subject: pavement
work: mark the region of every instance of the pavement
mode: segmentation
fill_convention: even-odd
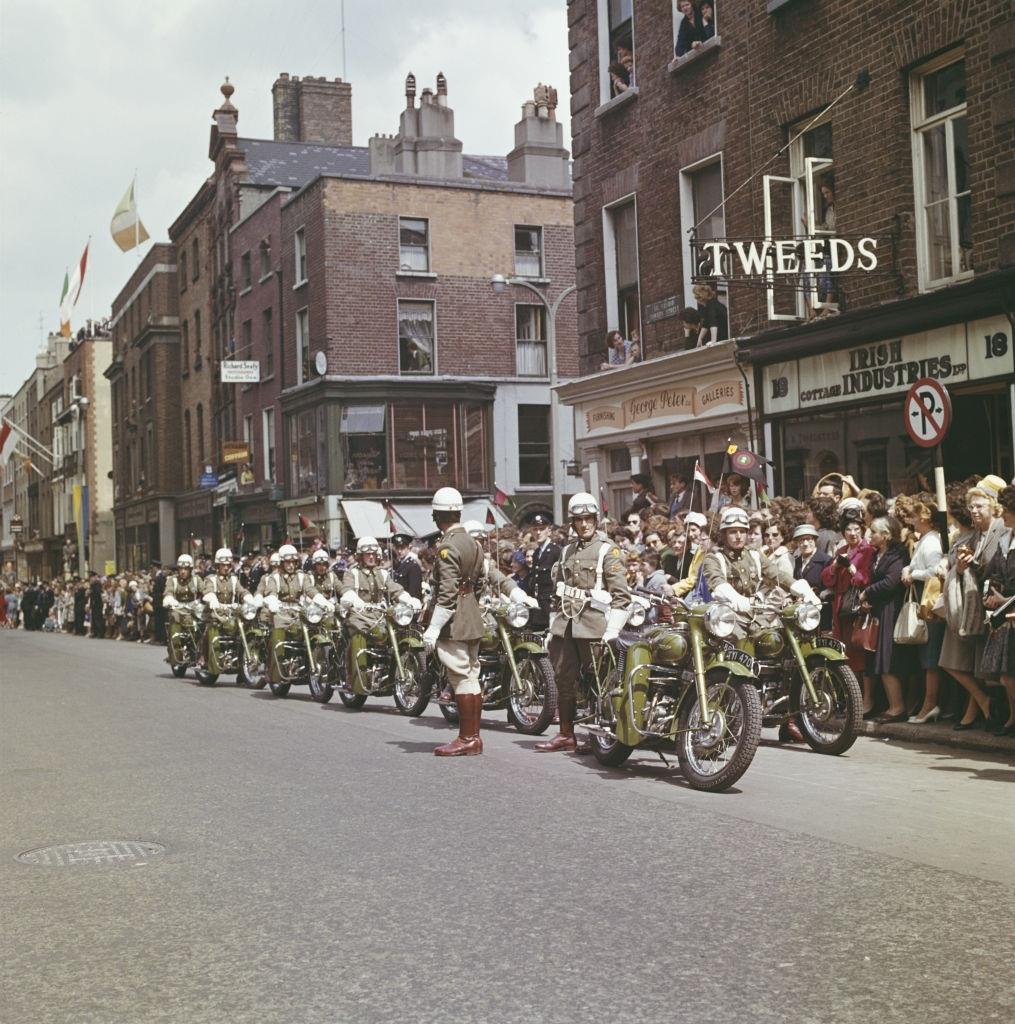
[[[161,648],[5,631],[0,636],[0,1016],[4,1024],[476,1022],[652,1021],[925,1024],[1015,1020],[1015,787],[1015,757],[865,737],[838,759],[765,741],[746,775],[726,794],[695,793],[655,756],[634,756],[624,769],[602,769],[592,758],[533,754],[533,743],[491,716],[481,758],[436,759],[430,750],[450,734],[436,708],[411,721],[380,700],[359,711],[315,704],[297,690],[286,700],[228,685],[206,688],[171,677]],[[163,854],[113,865],[44,866],[16,861],[26,850],[87,840],[132,840],[162,845]]]

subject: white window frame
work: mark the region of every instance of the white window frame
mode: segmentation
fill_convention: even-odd
[[[399,376],[410,378],[429,378],[438,376],[438,329],[436,301],[432,299],[422,299],[414,297],[396,298],[396,353]],[[430,306],[432,311],[433,347],[432,368],[430,372],[420,371],[403,371],[401,367],[401,360],[400,307],[402,303],[426,304]]]
[[[430,219],[429,217],[406,214],[398,216],[398,233],[399,273],[406,274],[431,274],[432,264]],[[409,220],[422,221],[426,226],[426,267],[421,270],[406,266],[402,261],[402,249],[401,234],[402,222]]]
[[[272,471],[268,452],[276,452],[274,425],[274,418],[275,410],[273,406],[262,409],[262,458],[263,478],[265,482],[275,483],[275,475]],[[277,474],[277,456],[275,462],[275,471]]]
[[[542,225],[528,224],[521,223],[513,225],[514,272],[517,277],[529,279],[543,279],[545,275],[545,257],[544,230]],[[514,239],[514,235],[519,229],[538,232],[538,255],[539,267],[536,274],[522,274],[518,268],[518,257],[520,252]]]
[[[695,302],[692,291],[693,285],[693,261],[691,247],[691,229],[695,224],[693,177],[696,173],[714,164],[719,163],[720,173],[721,196],[725,203],[725,175],[723,155],[721,150],[691,164],[680,168],[678,175],[681,233],[684,297],[684,306],[694,306]],[[729,311],[728,295],[725,294],[727,311]],[[723,218],[725,230],[725,209],[723,205]],[[729,291],[723,288],[724,293]]]
[[[514,306],[515,314],[515,339],[516,373],[519,377],[523,377],[528,380],[547,380],[549,376],[549,337],[548,312],[545,305],[535,302],[516,302]],[[519,368],[518,349],[519,344],[528,344],[533,345],[542,344],[546,369],[543,374],[522,374]],[[531,340],[518,338],[518,310],[523,308],[542,310],[543,338]]]
[[[309,322],[309,307],[305,306],[296,311],[295,335],[297,364],[296,368],[297,385],[305,383],[303,353],[305,347],[307,354],[307,362],[309,366],[310,335]]]
[[[638,221],[638,201],[636,192],[632,192],[602,207],[603,237],[603,261],[607,319],[607,332],[619,329],[619,291],[617,281],[616,241],[613,223],[613,211],[631,202],[634,206],[635,216],[635,243],[638,260],[638,281],[639,307],[641,302],[640,263],[640,243]],[[642,358],[644,358],[644,339],[642,339]]]
[[[243,418],[243,440],[248,446],[248,451],[253,442],[253,414],[245,414]]]
[[[968,117],[968,102],[928,117],[923,114],[923,80],[931,75],[954,63],[965,61],[966,55],[964,49],[950,51],[922,65],[910,74],[909,81],[914,197],[917,246],[918,284],[921,291],[929,291],[974,277],[975,270],[961,270],[961,256],[953,138],[953,122],[960,117]],[[929,235],[926,224],[926,209],[924,203],[926,184],[922,140],[923,133],[944,123],[945,128],[948,186],[948,204],[952,274],[942,278],[930,279]]]
[[[294,289],[307,283],[307,260],[306,247],[305,226],[301,226],[294,231],[294,274],[295,280]]]
[[[609,0],[597,0],[597,27],[599,58],[599,107],[617,97],[610,96],[610,79],[608,70],[611,60],[609,12],[608,6]],[[637,95],[637,45],[635,41],[635,28],[634,5],[637,0],[632,0],[631,34],[632,38],[632,55],[634,59],[634,80],[629,88]]]

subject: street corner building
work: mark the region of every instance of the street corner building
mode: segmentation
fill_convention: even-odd
[[[928,1],[865,10],[858,28],[855,9],[826,0],[674,5],[626,0],[573,0],[568,4],[580,376],[558,388],[561,400],[574,408],[577,454],[589,486],[618,509],[629,504],[631,472],[650,472],[660,495],[676,473],[690,479],[697,460],[715,480],[729,439],[773,460],[769,484],[776,493],[805,496],[828,471],[848,472],[863,485],[890,494],[932,478],[932,452],[911,442],[902,424],[904,394],[919,377],[937,378],[949,389],[955,417],[942,449],[948,477],[960,479],[989,465],[1007,479],[1013,473],[1015,250],[1015,27],[1009,9],[983,1],[943,8]]]
[[[278,544],[309,529],[337,545],[356,536],[432,532],[427,499],[447,484],[463,491],[471,517],[483,519],[508,495],[516,515],[549,510],[576,488],[571,411],[558,409],[551,385],[578,376],[570,164],[552,88],[539,84],[524,101],[507,156],[469,155],[457,137],[445,76],[420,89],[409,73],[396,133],[374,135],[367,146],[352,145],[352,86],[346,81],[281,74],[273,85],[274,138],[243,138],[229,80],[213,117],[208,154],[214,168],[169,228],[169,241],[154,244],[113,303],[113,354],[106,374],[112,383],[115,507],[118,563],[131,568],[184,551],[206,553],[223,543],[246,549]]]

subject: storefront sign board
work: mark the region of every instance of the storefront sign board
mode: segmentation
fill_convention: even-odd
[[[143,525],[147,522],[147,508],[143,505],[128,508],[125,513],[125,518],[124,522],[126,527],[135,527]]]
[[[950,385],[1012,373],[1011,330],[1006,318],[996,317],[967,324],[961,323],[899,338],[768,365],[763,368],[763,396],[766,414],[775,414],[904,393],[919,379],[928,377]]]
[[[222,458],[224,463],[228,464],[233,463],[241,463],[249,461],[250,457],[249,445],[245,442],[225,441],[222,444],[223,453]]]
[[[258,383],[260,379],[260,363],[256,360],[226,360],[221,363],[221,383]]]
[[[713,415],[729,411],[742,411],[745,407],[743,381],[732,377],[699,386],[667,386],[646,391],[625,399],[620,403],[589,403],[581,407],[582,418],[579,422],[584,425],[583,436],[622,430],[634,425],[649,426],[658,423],[673,423],[705,415]]]

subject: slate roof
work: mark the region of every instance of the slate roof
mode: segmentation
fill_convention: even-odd
[[[369,152],[367,147],[346,147],[252,139],[238,139],[238,145],[244,151],[252,185],[288,186],[298,190],[322,174],[333,174],[369,177]],[[508,183],[506,158],[497,156],[463,155],[463,175],[465,179],[501,183]]]

